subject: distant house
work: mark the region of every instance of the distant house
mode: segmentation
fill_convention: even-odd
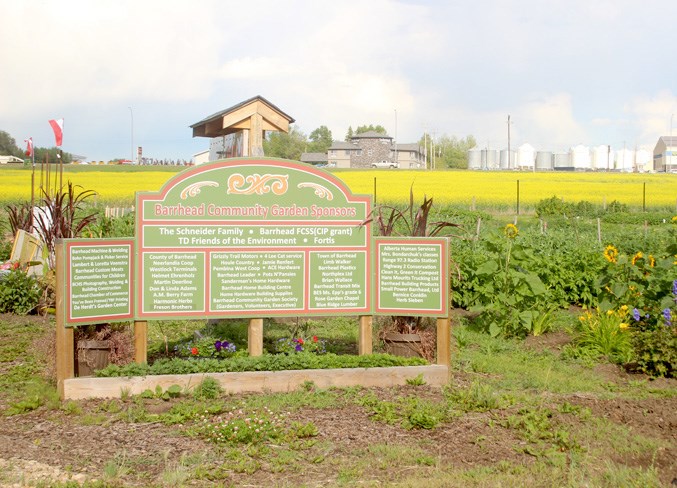
[[[675,154],[677,147],[677,136],[663,136],[659,138],[653,152],[653,169],[657,172],[677,172],[677,154]]]
[[[300,161],[306,163],[316,165],[326,165],[328,161],[327,158],[327,153],[320,153],[314,152],[312,153],[303,153],[301,156]]]
[[[416,169],[424,166],[424,157],[422,149],[417,143],[398,144],[393,142],[393,138],[386,134],[382,134],[374,131],[369,131],[364,133],[354,135],[349,142],[341,141],[333,141],[326,155],[326,161],[328,166],[340,168],[371,168],[374,163],[385,160],[399,163],[400,169]],[[304,153],[300,159],[309,158],[309,153]]]
[[[24,164],[24,160],[20,158],[13,156],[0,156],[0,164],[19,164],[23,165]]]
[[[209,162],[210,152],[210,150],[205,150],[192,155],[193,165],[198,165]]]

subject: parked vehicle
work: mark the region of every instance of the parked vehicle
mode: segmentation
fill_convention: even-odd
[[[399,168],[399,164],[396,162],[387,160],[383,160],[378,162],[372,163],[372,168]]]

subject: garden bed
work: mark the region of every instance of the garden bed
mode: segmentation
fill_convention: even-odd
[[[336,369],[269,371],[159,375],[139,377],[120,377],[98,378],[92,377],[72,378],[64,380],[64,398],[74,400],[93,398],[116,398],[125,395],[136,395],[148,390],[155,391],[158,386],[164,390],[173,385],[178,385],[185,390],[189,390],[197,385],[207,376],[216,380],[227,393],[258,392],[286,392],[295,390],[309,382],[320,388],[357,386],[370,387],[389,387],[406,384],[407,380],[422,379],[428,385],[441,387],[448,382],[449,368],[443,365],[429,365],[427,366],[404,366],[373,368],[348,368]]]

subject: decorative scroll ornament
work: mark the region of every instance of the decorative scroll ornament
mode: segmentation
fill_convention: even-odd
[[[307,182],[303,182],[298,184],[298,188],[312,188],[316,196],[320,198],[325,198],[329,201],[333,200],[333,195],[331,191],[325,187],[316,183]]]
[[[217,187],[220,185],[214,181],[203,181],[201,182],[197,182],[189,185],[180,192],[180,197],[183,201],[189,197],[194,197],[198,195],[203,187]]]
[[[228,178],[228,194],[255,194],[262,195],[271,191],[276,195],[282,195],[286,193],[288,189],[288,175],[278,175],[266,174],[262,175],[256,174],[250,175],[245,177],[241,174],[237,173],[232,175]]]

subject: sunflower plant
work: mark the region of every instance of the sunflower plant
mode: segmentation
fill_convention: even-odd
[[[500,231],[495,231],[484,240],[483,260],[475,269],[464,268],[467,299],[472,303],[469,310],[479,314],[474,322],[476,326],[492,335],[523,336],[530,334],[538,335],[548,330],[554,318],[552,313],[556,307],[552,299],[551,293],[536,272],[531,270],[537,259],[533,249],[519,241],[520,232],[515,224],[508,224]]]
[[[674,280],[677,276],[677,267],[676,262],[671,254],[665,253],[661,256],[655,256],[639,250],[629,254],[621,252],[612,244],[606,246],[603,252],[606,264],[597,281],[599,306],[602,311],[612,310],[625,305],[643,319],[636,321],[641,328],[654,328],[660,324],[660,312],[673,305],[673,298],[670,291]]]

